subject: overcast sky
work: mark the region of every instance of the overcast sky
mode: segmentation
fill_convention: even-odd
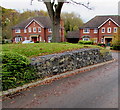
[[[62,12],[74,12],[80,15],[80,17],[84,20],[82,21],[86,22],[92,18],[97,15],[117,15],[118,13],[118,3],[120,0],[76,0],[74,0],[78,2],[87,3],[89,1],[90,3],[90,7],[94,8],[91,10],[89,10],[82,6],[78,5],[68,4],[64,4],[63,9],[62,7]],[[32,5],[30,5],[30,1],[32,0],[1,0],[1,4],[0,5],[6,8],[16,9],[17,10],[23,12],[21,11],[29,9],[32,10],[42,10],[40,9],[47,11],[45,5],[41,2],[36,1],[38,0],[34,0]]]

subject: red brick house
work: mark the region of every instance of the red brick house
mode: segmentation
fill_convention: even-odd
[[[30,40],[36,42],[36,41],[45,42],[51,42],[52,36],[51,21],[49,17],[33,17],[35,18],[31,18],[24,21],[19,24],[18,24],[12,28],[12,30],[13,42],[17,43],[18,42],[26,40]],[[60,33],[61,41],[64,41],[64,24],[62,20],[61,19],[60,25],[61,23],[60,28]]]
[[[92,19],[86,23],[85,23],[83,27],[80,27],[80,40],[87,40],[85,41],[92,39],[94,39],[94,42],[97,43],[102,43],[107,44],[111,42],[113,38],[113,34],[114,35],[117,33],[118,29],[119,26],[120,28],[120,16],[118,15],[112,15],[114,16],[110,15],[112,16],[97,16]]]
[[[117,32],[119,26],[120,28],[120,16],[118,15],[112,15],[114,16],[110,15],[112,16],[97,16],[92,19],[86,23],[81,27],[80,26],[79,30],[71,32],[68,32],[67,37],[66,37],[68,42],[74,42],[72,43],[76,42],[76,43],[80,40],[85,40],[87,41],[91,39],[94,39],[94,42],[97,43],[102,43],[107,44],[112,41],[113,37],[113,34],[114,36]]]

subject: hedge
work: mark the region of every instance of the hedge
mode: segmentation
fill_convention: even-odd
[[[35,70],[30,67],[30,63],[29,59],[26,58],[26,57],[19,54],[18,53],[4,52],[5,53],[1,53],[0,55],[2,59],[1,58],[2,62],[2,89],[3,91],[9,89],[17,87],[36,79],[36,75],[34,71]]]
[[[79,40],[78,44],[86,44],[90,45],[93,44],[93,41],[87,41]]]
[[[100,43],[97,45],[100,46],[106,47],[106,44]]]
[[[120,50],[120,45],[114,45],[109,49],[116,50]]]

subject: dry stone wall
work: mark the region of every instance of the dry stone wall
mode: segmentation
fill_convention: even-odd
[[[32,58],[31,60],[31,64],[35,69],[39,77],[43,77],[48,76],[59,74],[64,72],[73,70],[81,68],[86,66],[95,64],[105,62],[111,60],[112,60],[112,55],[108,52],[107,52],[103,54],[101,54],[99,49],[82,49],[74,51],[73,51],[61,53],[59,54],[54,54],[50,55],[40,56],[36,58]]]

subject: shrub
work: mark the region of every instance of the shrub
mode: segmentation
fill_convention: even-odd
[[[106,45],[101,43],[99,43],[98,46],[105,47],[106,47]]]
[[[36,76],[33,69],[30,66],[30,62],[26,57],[16,53],[6,52],[2,53],[1,52],[2,62],[2,89],[5,90],[19,86],[31,81],[32,80],[36,79]]]
[[[120,50],[120,45],[114,45],[109,49],[116,50]]]
[[[93,41],[87,41],[79,40],[79,42],[77,43],[82,44],[86,44],[90,45],[93,44]]]
[[[2,44],[5,44],[5,40],[2,40]]]
[[[35,43],[40,43],[40,41],[36,41]]]
[[[72,43],[66,42],[61,42],[61,44],[70,44]]]

